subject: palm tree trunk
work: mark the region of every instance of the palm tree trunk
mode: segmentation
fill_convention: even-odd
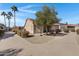
[[[8,19],[8,30],[10,30],[10,19]]]
[[[16,23],[15,16],[15,10],[14,12],[14,27],[16,27]]]
[[[6,24],[5,15],[4,17],[4,22],[6,28]]]

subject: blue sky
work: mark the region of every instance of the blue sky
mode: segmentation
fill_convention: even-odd
[[[0,6],[0,15],[2,11],[5,11],[6,13],[10,11],[12,12],[10,8],[10,7],[14,5],[17,6],[19,11],[17,12],[16,13],[16,18],[17,26],[23,26],[25,22],[25,21],[27,18],[31,18],[35,19],[36,18],[35,13],[40,10],[41,10],[44,5],[47,5],[52,8],[54,7],[58,13],[58,17],[61,19],[61,23],[65,23],[68,22],[70,24],[79,24],[79,4],[77,3],[8,3],[4,4],[6,3],[1,3]],[[4,23],[3,18],[4,17],[0,16],[0,23]],[[12,17],[11,22],[11,26],[13,26],[13,22],[14,22]],[[7,19],[6,20],[7,22]]]

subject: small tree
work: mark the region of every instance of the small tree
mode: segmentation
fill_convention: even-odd
[[[58,13],[56,12],[54,8],[49,8],[48,6],[44,6],[43,9],[44,15],[46,19],[45,27],[46,29],[46,35],[48,32],[48,27],[51,27],[54,23],[58,23],[60,21],[57,16]]]
[[[41,24],[42,22],[42,26],[45,27],[46,33],[47,35],[48,31],[48,27],[51,27],[52,25],[52,24],[60,22],[59,21],[59,20],[57,16],[56,17],[57,13],[53,7],[53,9],[48,7],[49,6],[44,6],[42,10],[43,11],[40,11],[36,13],[37,19],[38,20],[37,23]]]

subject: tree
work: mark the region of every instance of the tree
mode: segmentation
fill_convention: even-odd
[[[6,18],[8,19],[8,27],[10,31],[10,20],[13,15],[11,12],[8,12],[7,16],[6,14]]]
[[[41,31],[41,36],[44,30],[45,18],[42,12],[38,11],[36,14],[37,18],[36,19],[37,26],[38,25],[42,28],[40,29]],[[41,16],[40,17],[40,15],[41,15]]]
[[[44,26],[47,34],[48,31],[48,27],[51,27],[52,25],[52,24],[60,22],[59,21],[59,20],[56,15],[57,15],[57,13],[53,7],[53,9],[48,7],[49,6],[44,6],[42,10],[43,11],[40,11],[36,13],[37,19],[38,20],[37,23],[41,24],[42,22],[42,26]]]
[[[5,16],[6,18],[6,12],[3,11],[1,14],[3,17],[4,15],[4,23],[6,27],[6,21]]]
[[[51,27],[54,23],[58,23],[60,21],[57,16],[58,13],[56,12],[54,8],[49,8],[48,6],[44,6],[43,9],[44,14],[46,18],[45,29],[46,27],[46,33],[48,33],[48,27]]]
[[[18,11],[18,9],[14,4],[11,8],[14,13],[14,27],[16,27],[16,18],[15,20],[16,15],[16,11]]]
[[[66,22],[66,25],[68,25],[68,22]]]

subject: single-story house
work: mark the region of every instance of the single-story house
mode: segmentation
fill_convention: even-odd
[[[55,23],[57,24],[53,24],[51,28],[54,29],[54,28],[57,29],[61,29],[63,31],[65,29],[71,30],[70,31],[79,29],[79,24],[67,24],[59,23]]]
[[[75,26],[75,30],[79,29],[79,24],[78,24],[76,25]]]
[[[63,30],[67,28],[66,24],[60,23],[56,23],[52,25],[51,30],[60,29],[63,31]]]
[[[24,29],[32,34],[36,33],[40,33],[41,31],[40,26],[36,25],[36,24],[33,19],[29,18],[28,19],[27,18],[24,26]],[[59,23],[55,23],[55,25],[54,23],[50,29],[51,30],[60,29],[62,31],[65,29],[69,29],[71,32],[72,29],[76,30],[79,29],[79,25],[75,24],[77,25],[73,24],[69,24]]]

